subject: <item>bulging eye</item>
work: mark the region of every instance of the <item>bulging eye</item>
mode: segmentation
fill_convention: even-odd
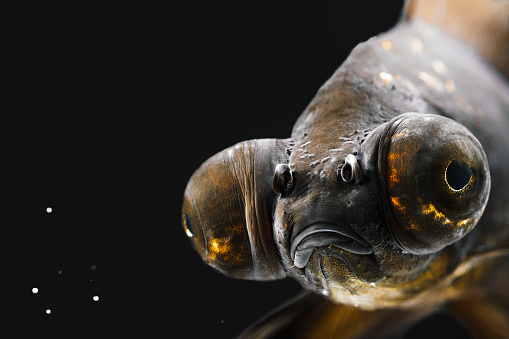
[[[490,175],[486,156],[480,143],[467,129],[455,121],[439,116],[424,114],[405,114],[386,126],[382,136],[379,151],[379,173],[390,230],[397,244],[402,248],[412,253],[421,254],[434,252],[458,240],[468,233],[477,223],[485,208],[490,190]]]
[[[182,225],[185,233],[203,260],[212,267],[229,276],[242,279],[271,280],[284,277],[285,273],[279,262],[275,248],[272,229],[272,210],[277,196],[272,189],[273,166],[277,161],[271,157],[281,148],[276,139],[257,139],[239,143],[211,157],[198,168],[190,178],[185,190],[182,208]],[[283,175],[281,180],[291,182],[287,175]]]
[[[294,180],[292,172],[288,165],[283,164],[276,165],[274,177],[273,182],[273,188],[275,192],[282,194],[290,192],[294,184]]]

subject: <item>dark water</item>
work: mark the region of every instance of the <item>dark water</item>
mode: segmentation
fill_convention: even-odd
[[[325,1],[301,6],[291,2],[280,4],[200,3],[154,9],[145,4],[134,7],[31,7],[14,9],[11,17],[8,66],[13,73],[6,95],[12,102],[4,147],[9,174],[4,178],[8,184],[7,227],[13,235],[3,239],[15,245],[7,260],[13,265],[4,279],[14,283],[18,302],[12,311],[18,333],[36,333],[42,337],[73,336],[78,333],[97,337],[156,334],[160,337],[171,337],[176,333],[187,333],[189,337],[231,337],[301,289],[297,283],[288,279],[267,283],[231,280],[206,267],[193,251],[180,225],[181,197],[190,174],[209,156],[239,141],[253,138],[289,136],[294,122],[316,92],[357,43],[393,26],[399,16],[401,3],[344,6],[339,2]],[[450,321],[431,318],[408,333],[408,337],[450,325]]]

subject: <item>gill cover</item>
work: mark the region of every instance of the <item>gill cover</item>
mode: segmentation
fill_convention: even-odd
[[[182,211],[182,222],[185,232],[204,261],[226,275],[237,278],[259,280],[270,280],[283,278],[285,274],[279,262],[273,241],[272,224],[272,211],[277,195],[272,188],[272,184],[276,165],[284,161],[285,146],[283,141],[275,139],[259,139],[239,143],[217,154],[209,159],[193,174],[186,187]]]
[[[434,252],[462,238],[477,224],[486,206],[490,190],[490,176],[487,158],[480,143],[468,129],[453,120],[438,115],[414,113],[405,113],[376,129],[372,136],[378,138],[378,169],[383,202],[387,221],[395,242],[403,249],[416,254],[422,254]]]

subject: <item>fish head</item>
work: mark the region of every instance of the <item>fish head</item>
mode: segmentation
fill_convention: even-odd
[[[329,129],[326,134],[311,133],[296,144],[287,163],[276,166],[272,188],[279,194],[274,211],[274,236],[283,267],[304,286],[330,297],[334,301],[369,308],[392,306],[413,298],[450,272],[455,260],[450,247],[466,236],[479,221],[487,202],[490,189],[490,175],[486,156],[479,141],[464,127],[451,119],[432,114],[406,113],[370,130],[356,130],[347,137],[336,135]]]

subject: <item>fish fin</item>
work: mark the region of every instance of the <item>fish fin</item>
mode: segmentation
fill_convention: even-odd
[[[476,338],[507,338],[509,334],[509,310],[504,308],[493,301],[480,299],[466,299],[449,304],[449,308],[453,311],[460,321],[464,323],[465,327],[471,331]]]
[[[422,21],[440,28],[445,32],[473,46],[502,73],[509,79],[509,6],[507,1],[479,0],[406,0],[403,17],[410,21]]]
[[[382,338],[388,335],[393,337],[395,333],[403,333],[403,331],[431,310],[424,310],[385,309],[373,311],[367,311],[348,305],[335,304],[318,295],[311,292],[305,292],[289,301],[251,326],[242,333],[238,338],[292,338],[296,337],[303,338],[341,338],[345,339],[362,338]]]
[[[491,260],[484,260],[481,267],[485,270],[472,270],[471,280],[474,280],[475,275],[479,276],[478,284],[480,288],[474,289],[464,294],[461,299],[451,301],[448,306],[475,336],[479,338],[509,338],[509,255],[506,248],[495,252],[499,254],[492,257]]]

